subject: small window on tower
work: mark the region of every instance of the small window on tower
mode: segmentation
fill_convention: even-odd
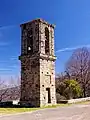
[[[28,54],[33,52],[33,36],[29,36],[31,37],[28,37],[27,42],[27,52]]]
[[[36,87],[38,87],[38,84],[36,84]]]
[[[32,50],[31,49],[31,47],[28,47],[28,51]]]
[[[48,54],[49,54],[49,31],[47,27],[45,29],[45,53]]]

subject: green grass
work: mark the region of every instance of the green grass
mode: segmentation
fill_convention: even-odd
[[[81,101],[83,102],[78,102],[73,104],[86,104],[84,105],[89,104],[90,104],[90,101]]]
[[[29,112],[34,111],[39,109],[41,108],[0,108],[0,114],[11,114],[16,113]]]
[[[59,107],[63,107],[71,105],[72,104],[59,104],[55,105],[49,105],[41,108],[54,108]]]
[[[44,106],[40,108],[0,108],[0,114],[12,114],[25,112],[29,112],[38,110],[47,108],[51,108],[62,107],[66,107],[74,104],[57,104],[58,105],[52,105]],[[90,101],[85,101],[87,102],[82,102],[74,103],[77,104],[90,104]]]
[[[70,104],[58,104],[56,105],[52,105],[44,106],[40,108],[0,108],[0,114],[12,114],[26,112],[30,112],[42,109],[49,108],[53,108],[65,106],[68,106]]]

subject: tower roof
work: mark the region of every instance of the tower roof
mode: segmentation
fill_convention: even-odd
[[[50,24],[46,21],[44,19],[38,18],[39,19],[35,19],[31,21],[27,22],[24,23],[19,26],[24,26],[22,25],[33,23],[37,22],[41,22],[45,24],[54,28],[56,26],[54,24]]]

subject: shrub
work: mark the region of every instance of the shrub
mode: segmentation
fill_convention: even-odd
[[[82,96],[82,90],[80,86],[76,80],[66,80],[64,81],[59,84],[58,85],[56,89],[56,92],[60,94],[60,95],[65,97],[67,99],[78,98]]]

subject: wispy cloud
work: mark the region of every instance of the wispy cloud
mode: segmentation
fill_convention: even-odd
[[[8,59],[7,61],[5,60],[0,60],[0,64],[1,64],[5,63],[3,64],[8,63]]]
[[[19,24],[15,25],[12,25],[0,26],[0,30],[5,29],[9,29],[14,28],[19,26]]]
[[[13,56],[9,59],[12,60],[18,60],[18,56]]]
[[[5,42],[3,36],[4,36],[2,32],[0,30],[0,47],[4,46],[8,46],[10,43],[6,41]]]
[[[4,42],[0,42],[0,46],[8,46],[9,44],[10,43]]]
[[[72,47],[60,49],[56,51],[56,53],[68,51],[72,51],[77,49],[80,48],[85,47],[89,48],[90,47],[90,43],[89,45],[84,45]]]
[[[9,68],[14,69],[12,68],[18,69],[20,66],[16,64],[16,65],[9,66]]]
[[[20,66],[16,65],[10,65],[12,66],[0,67],[0,72],[3,71],[8,71],[6,72],[11,71],[12,71],[20,69]]]
[[[6,68],[0,68],[0,72],[3,71],[12,71],[12,69]]]

